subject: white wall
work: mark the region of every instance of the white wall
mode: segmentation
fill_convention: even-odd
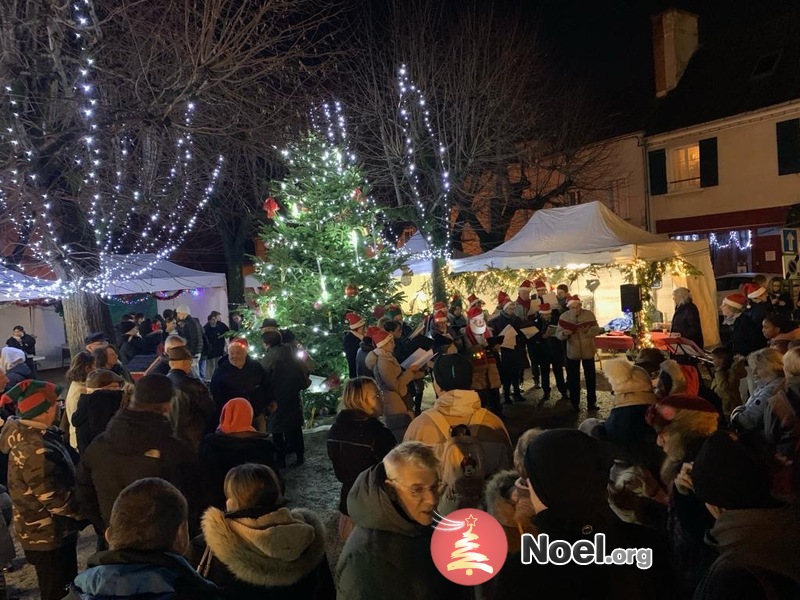
[[[27,333],[36,336],[36,353],[40,356],[46,356],[45,360],[37,363],[39,369],[48,369],[60,367],[62,362],[62,347],[66,342],[63,318],[55,312],[55,307],[21,307],[13,305],[1,305],[0,310],[0,345],[5,345],[5,341],[11,336],[13,327],[17,325],[22,325]]]

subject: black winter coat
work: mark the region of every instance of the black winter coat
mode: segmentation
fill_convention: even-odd
[[[646,527],[622,522],[614,515],[606,514],[607,506],[600,513],[581,519],[563,515],[551,507],[533,517],[533,524],[543,534],[547,534],[550,540],[565,540],[571,543],[581,540],[594,540],[594,534],[604,533],[606,537],[605,555],[615,548],[642,548],[653,549],[651,566],[645,570],[633,565],[581,565],[571,562],[564,565],[540,565],[533,559],[530,564],[522,564],[520,554],[510,554],[498,576],[488,584],[490,588],[488,598],[495,600],[529,597],[533,588],[537,597],[546,598],[637,600],[644,598],[674,600],[674,577],[668,566],[667,549],[661,536]]]
[[[81,505],[94,525],[103,531],[109,520],[113,504],[121,491],[132,482],[147,477],[160,477],[175,485],[184,495],[189,503],[190,524],[199,522],[199,508],[204,502],[196,453],[185,443],[173,436],[172,425],[167,418],[155,413],[134,411],[126,409],[119,411],[110,421],[104,433],[100,434],[82,454],[77,473],[77,494]]]
[[[359,347],[356,357],[357,372],[356,377],[365,377],[374,378],[373,370],[367,367],[366,360],[367,355],[375,349],[375,347],[372,343],[362,340]]]
[[[207,497],[209,504],[221,509],[225,510],[224,479],[230,469],[243,464],[250,463],[262,464],[271,467],[280,478],[280,472],[277,463],[277,449],[265,433],[249,432],[234,434],[226,434],[218,432],[207,435],[203,440],[200,447],[200,462],[202,466]]]
[[[175,435],[197,451],[203,438],[215,421],[216,411],[215,405],[208,388],[202,381],[187,374],[181,370],[172,369],[166,376],[172,381],[176,394],[176,404]]]
[[[186,345],[187,349],[195,356],[201,354],[203,350],[203,330],[199,320],[189,314],[184,321],[180,322],[179,329],[180,335],[187,340]]]
[[[218,321],[216,326],[212,327],[208,322],[204,326],[204,333],[210,344],[210,347],[207,354],[207,358],[218,358],[224,356],[225,346],[225,338],[223,336],[229,329],[226,324]]]
[[[263,413],[269,402],[270,397],[267,385],[266,373],[260,363],[248,356],[244,365],[241,369],[234,367],[227,357],[223,357],[215,370],[210,383],[210,389],[216,408],[216,416],[217,420],[225,403],[232,398],[241,397],[246,399],[251,403],[255,415]]]
[[[343,410],[338,414],[335,422],[328,433],[327,444],[328,455],[332,463],[336,477],[342,484],[339,507],[340,512],[347,515],[347,496],[359,474],[381,461],[397,442],[391,431],[377,419],[370,417],[364,412],[353,410]]]
[[[490,323],[495,336],[499,336],[502,331],[509,325],[517,329],[517,342],[515,348],[500,348],[501,362],[500,367],[502,374],[511,376],[523,370],[527,367],[526,348],[526,337],[518,331],[522,321],[515,315],[510,317],[502,313]]]
[[[760,349],[766,347],[768,343],[761,330],[761,325],[757,326],[753,320],[742,313],[733,323],[730,327],[730,339],[729,346],[734,355],[738,354],[746,357],[752,352]]]
[[[122,363],[127,365],[135,356],[144,355],[148,354],[146,342],[142,338],[125,336],[125,341],[121,346],[119,355]]]
[[[359,337],[348,331],[343,338],[343,348],[348,363],[349,373],[349,378],[353,378],[357,376],[356,357],[361,341]]]
[[[96,437],[105,431],[108,424],[119,409],[123,398],[123,390],[97,390],[97,391],[80,395],[77,408],[73,415],[71,424],[76,428],[78,450],[82,454]]]
[[[300,396],[301,391],[307,388],[310,384],[305,365],[299,361],[292,346],[285,344],[268,348],[261,362],[265,375],[266,386],[270,394],[271,400],[275,402],[275,410],[268,415],[268,428],[271,433],[284,433],[301,428],[304,422]]]
[[[692,340],[702,349],[704,345],[704,341],[698,307],[689,299],[687,302],[677,305],[673,317],[671,327],[671,331],[680,333],[682,337]]]

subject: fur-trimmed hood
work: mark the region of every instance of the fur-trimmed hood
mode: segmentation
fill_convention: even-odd
[[[238,579],[258,587],[283,587],[292,585],[313,571],[325,557],[325,530],[320,520],[309,510],[282,508],[255,518],[229,518],[218,508],[209,508],[203,516],[202,527],[205,540],[214,556]]]

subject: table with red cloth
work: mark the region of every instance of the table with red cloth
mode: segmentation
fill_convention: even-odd
[[[610,351],[626,351],[634,349],[634,338],[622,332],[610,332],[605,334],[594,337],[596,349]],[[663,341],[671,335],[667,332],[661,332],[655,331],[650,333],[650,337],[651,341],[655,347],[661,350],[667,350]]]

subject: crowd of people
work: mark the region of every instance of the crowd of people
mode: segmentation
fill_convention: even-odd
[[[313,511],[287,505],[287,456],[305,459],[301,394],[311,383],[294,335],[271,318],[261,322],[261,360],[251,357],[250,344],[212,313],[203,328],[186,307],[149,320],[133,314],[119,322],[115,344],[102,333],[90,333],[67,371],[68,390],[39,379],[27,362],[29,351],[10,346],[2,350],[0,459],[11,502],[14,533],[36,574],[42,599],[179,598],[501,599],[535,593],[568,598],[800,598],[800,531],[797,495],[800,488],[800,342],[795,343],[795,327],[758,281],[721,303],[728,342],[712,352],[713,370],[704,374],[705,363],[645,347],[635,357],[604,360],[602,373],[613,391],[613,407],[604,421],[592,413],[597,407],[594,338],[604,330],[567,286],[525,280],[513,300],[501,291],[491,313],[476,295],[442,304],[413,329],[393,304],[374,325],[349,312],[343,346],[351,376],[342,386],[339,410],[327,435],[328,466],[342,484],[338,498],[340,557],[330,568],[324,524]],[[429,548],[439,519],[460,508],[484,509],[496,518],[506,535],[510,555],[496,576],[478,589],[454,585],[437,570]],[[523,533],[573,543],[590,540],[604,533],[607,548],[650,549],[650,565],[524,564]],[[503,420],[503,404],[525,401],[526,370],[540,401],[549,399],[553,386],[577,413],[583,393],[591,416],[574,429],[529,429],[514,444]],[[693,340],[702,333],[689,290],[678,288],[672,329]],[[79,575],[76,546],[79,531],[95,531],[97,552]],[[0,563],[13,555],[8,519],[0,519]],[[123,357],[148,357],[135,383]],[[428,374],[436,400],[423,412],[422,395]],[[22,328],[13,338],[29,345]]]

